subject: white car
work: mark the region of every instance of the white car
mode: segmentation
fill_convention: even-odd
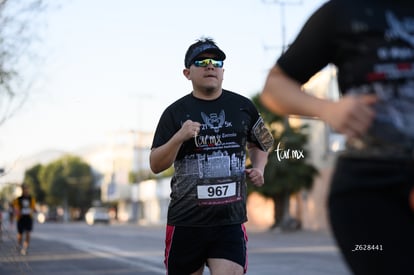
[[[85,220],[88,225],[93,225],[97,223],[100,223],[109,224],[110,220],[110,215],[109,217],[108,209],[104,207],[92,207],[86,212],[85,216]]]

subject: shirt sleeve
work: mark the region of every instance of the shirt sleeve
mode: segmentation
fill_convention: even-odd
[[[250,108],[250,112],[252,116],[252,126],[250,130],[250,134],[248,136],[247,141],[250,142],[254,143],[257,147],[264,151],[268,151],[273,145],[274,139],[273,141],[273,137],[270,132],[266,127],[263,119],[259,113],[257,109],[252,102],[249,101]]]
[[[162,114],[158,123],[154,136],[153,142],[151,147],[152,149],[161,146],[167,142],[178,130],[175,125],[174,119],[172,115],[171,108],[167,108]]]
[[[334,49],[333,49],[335,25],[335,16],[333,3],[330,1],[323,5],[311,15],[300,31],[298,35],[285,53],[283,53],[276,63],[286,74],[302,84],[306,83],[312,76],[323,68],[332,60]]]
[[[32,208],[34,212],[36,209],[36,201],[34,197],[32,197],[31,200],[31,210]]]
[[[15,199],[14,199],[12,203],[13,207],[13,209],[19,208],[20,206],[18,200],[18,198],[17,198]]]

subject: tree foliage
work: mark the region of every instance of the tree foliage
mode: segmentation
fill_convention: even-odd
[[[260,188],[249,185],[249,192],[255,191],[273,200],[275,207],[275,226],[279,225],[282,221],[287,219],[289,214],[289,197],[303,189],[311,189],[314,178],[318,172],[314,166],[308,163],[306,158],[307,154],[306,147],[308,137],[305,130],[307,126],[292,127],[288,122],[286,117],[272,113],[263,106],[260,101],[259,95],[255,95],[252,99],[262,116],[267,126],[270,130],[274,138],[274,144],[268,155],[268,161],[265,168],[264,175],[265,184]]]
[[[78,157],[69,155],[68,155],[50,163],[42,168],[39,175],[42,190],[45,192],[45,202],[53,206],[62,205],[66,203],[70,206],[85,209],[91,205],[93,197],[93,173],[90,165],[85,162]]]
[[[282,194],[286,192],[290,194],[296,193],[302,189],[309,189],[312,187],[313,179],[317,172],[316,168],[306,162],[307,151],[305,148],[307,141],[307,135],[303,133],[306,126],[295,128],[289,127],[285,128],[281,135],[275,138],[275,144],[273,150],[269,153],[268,162],[266,166],[264,175],[266,184],[262,191],[264,196],[271,197],[276,193]]]
[[[41,164],[37,164],[25,171],[24,180],[25,183],[29,185],[31,192],[35,197],[37,202],[42,203],[46,202],[45,201],[45,193],[41,186],[39,175],[43,167]]]
[[[1,202],[4,207],[6,203],[10,203],[15,197],[15,192],[14,194],[15,188],[15,186],[11,185],[5,185],[7,186],[3,186],[0,191],[0,204]]]
[[[313,179],[317,172],[316,168],[307,162],[306,156],[308,155],[306,148],[308,137],[306,133],[307,125],[302,125],[297,127],[293,127],[288,123],[286,123],[286,117],[272,113],[263,106],[259,99],[259,95],[255,95],[252,100],[258,109],[266,124],[273,136],[274,140],[273,148],[270,150],[264,175],[266,184],[262,187],[255,190],[268,197],[272,197],[276,193],[280,194],[286,192],[291,193],[295,193],[304,188],[308,189],[312,187]]]

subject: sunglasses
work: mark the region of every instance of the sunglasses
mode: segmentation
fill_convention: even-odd
[[[211,63],[214,67],[218,67],[219,68],[223,67],[223,61],[221,60],[216,60],[209,58],[205,58],[207,59],[199,60],[195,60],[193,64],[197,67],[206,67]]]

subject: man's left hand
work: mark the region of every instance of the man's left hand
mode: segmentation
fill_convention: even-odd
[[[263,185],[264,183],[263,171],[257,168],[251,168],[245,170],[247,175],[248,176],[250,180],[254,185],[259,187]]]

